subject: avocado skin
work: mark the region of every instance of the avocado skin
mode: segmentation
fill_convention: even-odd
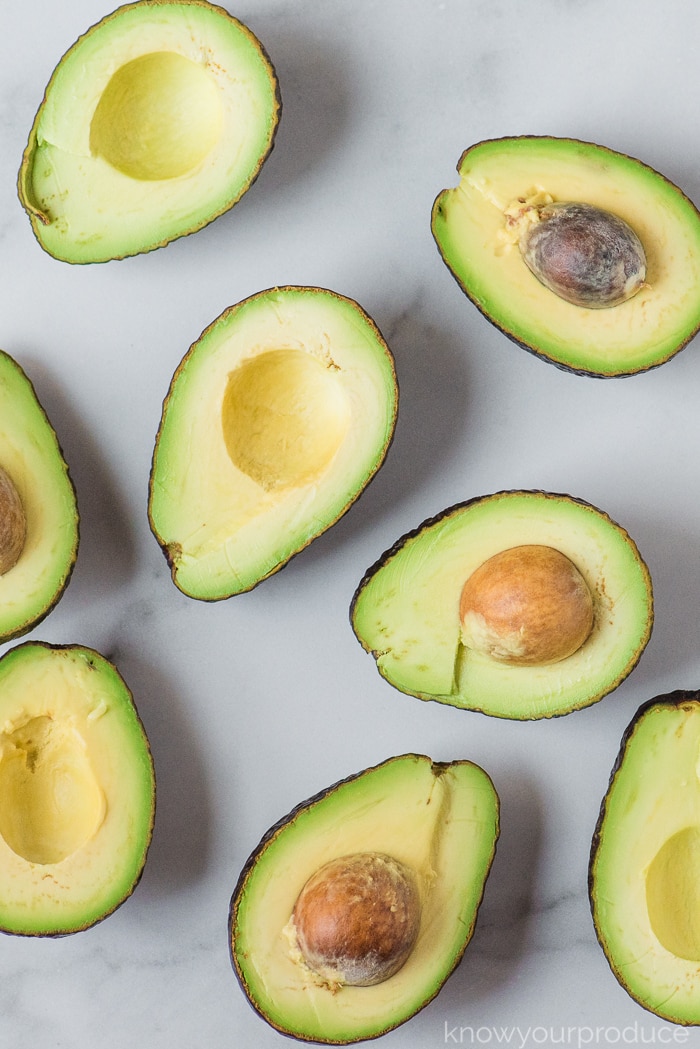
[[[156,808],[156,792],[155,769],[150,743],[143,722],[134,702],[133,694],[112,660],[88,646],[68,643],[62,644],[39,641],[26,641],[8,651],[3,658],[24,649],[39,649],[52,653],[64,653],[81,655],[89,667],[97,668],[97,663],[105,664],[112,668],[118,676],[125,693],[129,697],[134,717],[141,729],[144,748],[150,765],[153,788],[150,822],[148,836],[139,871],[128,892],[108,910],[95,919],[76,926],[51,932],[6,929],[0,926],[0,933],[9,936],[17,936],[27,939],[61,939],[79,932],[83,932],[100,924],[114,913],[130,898],[142,879],[154,829]]]
[[[75,485],[72,479],[68,465],[54,429],[36,393],[34,385],[17,361],[5,351],[0,350],[0,364],[13,370],[20,381],[26,386],[33,396],[36,408],[54,439],[57,453],[68,484],[73,494],[74,515],[74,540],[70,557],[65,567],[64,577],[52,600],[37,614],[17,624],[14,629],[0,635],[0,643],[16,640],[40,624],[53,610],[59,602],[71,580],[77,559],[80,542],[80,516]]]
[[[601,841],[601,833],[605,819],[610,791],[622,767],[629,745],[635,734],[639,723],[649,711],[656,707],[664,707],[670,709],[680,709],[687,705],[700,705],[700,690],[689,690],[679,689],[665,694],[661,694],[642,703],[625,729],[621,738],[620,747],[610,774],[608,786],[601,804],[592,839],[588,873],[588,887],[589,901],[596,938],[616,979],[628,994],[645,1009],[673,1023],[686,1027],[700,1025],[700,1020],[695,1022],[667,1013],[657,1013],[624,979],[607,950],[603,935],[596,920],[595,905],[595,880],[594,867],[597,854]]]
[[[296,805],[264,834],[242,868],[230,901],[228,926],[229,932],[234,928],[237,916],[238,902],[241,898],[247,881],[260,855],[271,841],[301,814],[339,788],[358,780],[367,773],[399,761],[410,759],[430,762],[436,777],[461,761],[437,762],[425,755],[414,753],[405,753],[341,779]],[[403,1020],[388,1025],[375,1033],[363,1036],[363,1041],[372,1041],[388,1033],[409,1020],[434,1000],[459,965],[472,938],[488,878],[496,853],[500,831],[500,803],[494,787],[494,794],[497,800],[497,811],[494,842],[489,864],[481,886],[481,891],[471,927],[465,936],[463,946],[440,985]],[[293,1033],[274,1022],[258,1006],[238,965],[232,937],[229,933],[229,953],[233,970],[249,1004],[255,1013],[278,1032],[295,1040],[312,1041],[316,1044],[341,1045],[350,1043],[352,1039],[305,1039],[298,1033]],[[488,774],[481,770],[490,781]]]
[[[674,357],[690,343],[700,330],[700,320],[696,326],[669,355],[644,367],[635,368],[634,371],[621,371],[601,372],[573,366],[552,357],[517,336],[489,312],[452,269],[435,233],[434,222],[431,220],[431,232],[441,258],[462,291],[485,318],[498,330],[518,347],[527,351],[539,359],[553,365],[561,370],[580,376],[602,379],[624,378],[654,370]],[[653,172],[681,197],[692,205],[690,198],[666,176],[631,155],[582,139],[570,138],[566,141],[585,147],[592,147],[613,157],[624,157]],[[464,150],[457,164],[458,173],[466,155],[479,146],[500,141],[498,137],[481,140]],[[553,136],[522,134],[514,137],[515,141],[534,140],[545,140]],[[442,214],[441,191],[435,199],[432,210],[432,219]]]
[[[494,493],[490,496],[477,496],[454,504],[433,516],[425,520],[416,527],[398,538],[365,572],[352,597],[349,612],[350,624],[362,647],[375,659],[379,673],[395,687],[392,681],[384,675],[377,659],[378,653],[367,648],[355,630],[354,623],[354,610],[359,597],[366,583],[412,539],[450,515],[481,502],[486,498],[496,498],[503,496],[522,494],[523,490],[505,489]],[[565,493],[554,493],[540,489],[528,490],[528,494],[538,495],[548,499],[563,500],[594,510],[611,521],[613,520],[588,501]],[[645,647],[646,643],[639,648],[634,660],[616,680],[610,684],[604,695],[613,691],[629,676],[639,663]],[[639,554],[639,562],[645,572],[649,586],[649,608],[646,635],[648,640],[652,630],[654,621],[654,607],[648,567]],[[423,701],[440,701],[436,696],[426,693],[411,693]],[[571,712],[567,710],[547,715],[547,719],[562,717]],[[507,716],[494,714],[474,707],[475,712],[489,716]],[[541,720],[538,716],[520,720]],[[627,532],[619,526],[615,526],[622,531]]]

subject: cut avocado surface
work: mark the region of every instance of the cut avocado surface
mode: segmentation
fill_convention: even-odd
[[[297,1039],[341,1045],[374,1038],[405,1022],[433,999],[459,962],[473,932],[479,905],[495,850],[499,824],[499,800],[487,773],[467,760],[439,764],[422,755],[406,754],[364,771],[337,784],[294,809],[267,833],[246,863],[232,898],[230,920],[232,962],[238,978],[254,1009],[273,1027]],[[289,922],[298,897],[308,880],[324,865],[341,857],[370,853],[390,857],[412,873],[420,899],[420,923],[417,938],[406,961],[395,974],[372,986],[329,985],[306,965],[290,934]]]
[[[155,802],[155,781],[149,745],[128,688],[114,666],[97,652],[80,646],[53,646],[29,641],[9,651],[0,661],[0,930],[10,933],[38,936],[64,935],[85,929],[112,913],[131,893],[141,875],[151,837]]]
[[[366,573],[354,596],[351,608],[351,625],[364,648],[374,656],[379,671],[396,689],[418,697],[512,719],[532,719],[564,714],[597,701],[617,687],[637,663],[650,635],[653,619],[652,587],[648,570],[630,536],[604,512],[572,496],[535,491],[505,491],[453,506],[397,541]],[[593,621],[589,634],[572,654],[553,662],[531,665],[504,661],[479,648],[465,645],[459,609],[465,583],[490,559],[504,551],[535,545],[550,548],[566,556],[585,582],[593,601]]]
[[[276,74],[258,39],[222,8],[201,0],[140,0],[117,9],[81,36],[60,61],[48,85],[30,134],[19,175],[19,194],[41,246],[54,257],[72,263],[100,262],[148,251],[197,230],[233,206],[253,182],[272,147],[281,108]]]
[[[165,402],[153,458],[149,510],[151,526],[170,564],[174,582],[187,596],[216,601],[249,589],[274,572],[347,511],[383,462],[395,429],[398,395],[393,359],[377,327],[356,302],[320,288],[286,287],[264,291],[223,312],[193,345],[177,369]]]
[[[590,871],[590,894],[595,930],[614,974],[629,994],[648,1010],[671,1022],[688,1025],[700,1025],[700,786],[698,762],[700,751],[700,692],[677,691],[648,702],[640,708],[625,733],[600,814],[593,841]]]
[[[79,518],[75,491],[55,433],[28,378],[17,362],[0,350],[0,510],[0,597],[0,642],[15,638],[27,632],[48,614],[64,592],[70,578],[77,555],[79,536]],[[14,547],[14,554],[7,558],[6,551]]]
[[[563,138],[524,136],[483,141],[466,150],[459,161],[460,184],[437,195],[432,214],[432,231],[443,259],[469,298],[490,321],[518,344],[557,365],[578,372],[603,377],[638,373],[666,362],[692,338],[700,326],[700,215],[691,201],[665,177],[638,160],[594,144]],[[550,202],[592,205],[624,221],[641,241],[646,257],[646,279],[634,296],[610,308],[592,309],[566,301],[539,281],[525,263],[517,242],[530,218]]]

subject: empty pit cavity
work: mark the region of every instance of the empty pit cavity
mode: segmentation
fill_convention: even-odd
[[[236,467],[267,491],[313,483],[329,465],[344,440],[350,421],[350,406],[336,367],[302,350],[276,349],[251,357],[230,373],[223,401],[222,420],[224,439],[229,456]]]
[[[31,719],[12,731],[0,735],[0,834],[11,850],[27,862],[45,865],[60,862],[77,851],[92,838],[103,820],[105,807],[103,795],[84,749],[84,742],[72,728],[43,715]]]
[[[700,963],[700,827],[690,826],[671,836],[659,850],[649,867],[646,880],[646,890],[648,914],[652,930],[663,947],[677,957]]]
[[[189,172],[199,165],[211,151],[220,137],[223,121],[223,108],[218,88],[212,76],[205,67],[175,52],[165,51],[145,54],[121,66],[110,79],[97,105],[90,127],[90,149],[131,179],[150,181],[176,178]]]

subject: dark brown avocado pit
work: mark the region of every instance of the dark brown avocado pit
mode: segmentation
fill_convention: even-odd
[[[0,577],[9,571],[18,561],[24,548],[26,537],[26,517],[23,505],[15,484],[4,469],[0,466]]]
[[[421,906],[414,875],[406,866],[392,857],[377,853],[359,853],[335,859],[324,865],[306,882],[294,906],[292,921],[296,943],[305,964],[331,986],[370,986],[384,982],[401,968],[411,953],[419,930]]]
[[[638,292],[646,281],[646,258],[644,249],[636,233],[623,219],[607,211],[585,203],[555,202],[538,208],[536,220],[528,224],[519,241],[521,255],[526,265],[540,282],[561,298],[575,305],[592,309],[609,308],[625,302]]]
[[[594,604],[591,592],[579,570],[569,558],[555,548],[543,545],[523,545],[499,552],[483,563],[467,580],[462,590],[460,602],[460,619],[462,626],[462,640],[465,645],[500,662],[518,665],[544,665],[560,661],[575,653],[590,635],[594,619]]]

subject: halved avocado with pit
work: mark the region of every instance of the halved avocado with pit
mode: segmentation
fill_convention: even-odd
[[[111,914],[131,893],[141,877],[152,833],[155,803],[155,781],[150,748],[130,691],[116,668],[99,653],[79,645],[57,646],[29,641],[7,652],[0,662],[0,931],[29,936],[56,936],[82,931]]]
[[[75,490],[58,439],[29,379],[18,363],[0,350],[0,642],[8,641],[29,631],[49,613],[61,597],[70,579],[77,556],[79,541],[79,515]]]
[[[456,504],[401,538],[364,574],[351,603],[351,622],[359,642],[375,658],[380,674],[397,689],[417,697],[511,719],[533,719],[563,714],[592,704],[616,688],[635,667],[649,639],[653,621],[653,596],[649,572],[630,534],[599,509],[571,496],[535,491],[506,491]],[[553,552],[565,566],[564,595],[588,596],[592,609],[586,636],[576,635],[581,622],[575,617],[572,637],[579,637],[570,654],[555,652],[532,656],[535,649],[521,648],[520,635],[545,623],[547,643],[559,643],[558,627],[563,618],[558,590],[538,581],[531,592],[530,580],[542,580],[529,566],[532,549]],[[487,580],[476,589],[490,600],[490,607],[465,609],[465,593],[472,579],[487,565]],[[517,569],[506,574],[493,572],[505,552],[515,553]]]
[[[275,1029],[301,1040],[332,1044],[345,1044],[375,1038],[407,1021],[434,998],[459,962],[474,930],[477,914],[494,854],[499,830],[499,801],[491,780],[483,770],[469,761],[435,762],[423,755],[405,754],[349,777],[303,803],[269,830],[245,864],[232,897],[230,913],[231,958],[236,975],[253,1008]],[[406,960],[392,975],[371,985],[351,984],[310,967],[299,945],[299,899],[318,873],[370,857],[383,866],[399,867],[417,895],[418,927]],[[376,953],[384,916],[382,902],[368,887],[362,894],[364,943],[354,960],[359,962]],[[352,904],[330,885],[324,902],[333,901],[325,917],[340,942],[351,924]],[[393,908],[395,920],[402,920],[401,908]]]
[[[631,375],[664,363],[687,344],[700,328],[700,213],[684,193],[661,174],[640,161],[599,145],[566,138],[522,136],[483,141],[466,150],[459,161],[459,184],[438,194],[432,210],[432,231],[443,259],[464,291],[484,316],[522,347],[563,368],[599,377]],[[646,259],[645,275],[632,297],[608,308],[590,308],[569,302],[543,283],[527,265],[519,245],[531,222],[538,222],[541,210],[552,204],[590,205],[624,222],[641,243]],[[603,265],[618,265],[605,242],[602,248]],[[586,256],[588,245],[576,238],[573,253]]]
[[[116,9],[80,37],[61,60],[51,78],[33,124],[19,173],[19,195],[40,245],[54,257],[72,263],[100,262],[151,250],[181,236],[196,231],[233,206],[253,183],[273,145],[281,109],[277,77],[268,56],[254,34],[225,10],[204,0],[139,0]]]
[[[596,933],[615,976],[627,992],[646,1009],[675,1024],[700,1025],[700,784],[698,762],[700,751],[700,692],[679,690],[642,704],[625,732],[593,837],[589,881],[591,906]]]
[[[393,436],[398,406],[398,390],[392,355],[376,325],[357,303],[332,291],[311,287],[283,287],[264,291],[223,312],[193,345],[177,369],[165,402],[152,463],[149,509],[151,527],[170,564],[174,583],[190,597],[214,601],[248,590],[279,569],[348,510],[381,466]]]

